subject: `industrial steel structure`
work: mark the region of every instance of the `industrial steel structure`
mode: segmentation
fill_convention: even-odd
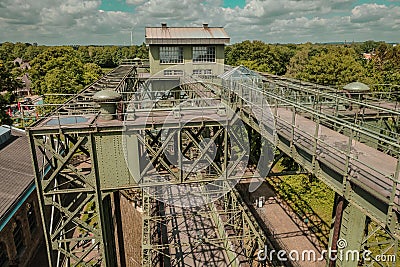
[[[267,74],[256,73],[244,67],[214,66],[217,73],[199,73],[193,69],[194,57],[190,57],[189,67],[185,68],[183,60],[178,68],[161,66],[177,59],[167,55],[177,52],[169,42],[188,45],[180,39],[157,40],[159,30],[163,35],[167,30],[166,25],[159,29],[149,29],[147,39],[157,45],[169,44],[158,51],[170,61],[157,63],[162,71],[150,77],[148,65],[138,61],[125,61],[115,69],[27,129],[30,143],[50,266],[131,266],[128,259],[143,266],[278,266],[297,263],[285,263],[274,257],[258,258],[258,252],[265,247],[278,250],[279,246],[265,228],[261,226],[235,186],[241,180],[250,179],[252,191],[269,175],[269,170],[284,155],[289,156],[305,170],[327,184],[336,194],[329,245],[334,250],[341,249],[343,253],[370,250],[374,252],[369,261],[361,262],[359,258],[328,260],[327,264],[346,267],[381,264],[373,255],[381,253],[396,254],[400,235],[399,182],[400,161],[399,127],[400,111],[391,94],[385,100],[369,94],[356,83],[340,90]],[[127,197],[140,211],[141,225],[131,225],[135,229],[140,228],[140,258],[127,257],[128,246],[131,242],[122,222],[127,215],[121,207],[121,197]],[[214,42],[222,44],[230,40],[220,28],[222,36]],[[210,39],[207,34],[198,38],[199,42]],[[210,29],[204,25],[200,32],[207,33]],[[340,240],[346,240],[346,246],[341,246]],[[149,61],[154,63],[156,56]]]
[[[260,75],[242,67],[228,69],[224,75],[207,80],[190,75],[179,77],[181,84],[176,93],[155,92],[136,75],[144,66],[124,64],[87,88],[60,108],[28,129],[50,261],[54,266],[86,264],[117,265],[114,230],[123,238],[118,220],[121,216],[116,205],[119,192],[140,190],[137,196],[143,209],[142,266],[154,266],[168,263],[175,267],[188,260],[188,248],[192,255],[206,251],[219,256],[220,261],[234,266],[244,262],[251,264],[276,264],[276,258],[266,262],[257,262],[257,249],[273,245],[244,204],[236,190],[227,190],[231,179],[247,179],[254,176],[245,169],[240,178],[231,173],[227,162],[229,143],[224,129],[233,123],[227,119],[228,109],[235,110],[243,122],[269,140],[273,137],[278,150],[291,157],[305,169],[323,181],[337,193],[334,222],[330,242],[333,249],[338,238],[347,240],[347,250],[362,250],[374,245],[371,241],[374,234],[387,235],[384,252],[397,252],[399,232],[399,141],[398,133],[399,111],[390,102],[378,103],[373,98],[353,99],[335,90],[326,90],[317,86],[267,75]],[[196,209],[175,206],[161,202],[157,191],[145,189],[182,184],[200,184],[204,186],[215,181],[219,182],[219,190],[226,194],[223,198]],[[168,144],[174,139],[178,150],[198,164],[203,161],[209,165],[208,172],[198,175],[172,165],[167,155],[175,153]],[[103,120],[98,104],[91,100],[94,93],[104,89],[114,90],[122,95],[122,100],[109,103],[117,106],[112,120]],[[138,146],[137,160],[149,154],[149,164],[136,163],[137,177],[133,177],[124,154],[124,131],[128,125],[134,139],[127,141]],[[217,144],[217,158],[209,158],[203,151],[213,143]],[[267,107],[273,112],[273,123],[259,121]],[[372,124],[370,118],[377,118],[389,126],[383,130]],[[168,180],[152,179],[151,167]],[[336,266],[357,266],[358,261],[342,263],[338,260]],[[183,223],[187,225],[178,238],[176,232]],[[261,98],[267,99],[268,107],[258,105]],[[41,170],[39,162],[43,159],[47,164]],[[200,231],[196,226],[200,221],[205,228]],[[189,124],[182,118],[192,116]],[[273,126],[277,129],[275,134],[268,128]],[[182,101],[191,105],[179,106]],[[204,254],[202,259],[213,258]],[[81,246],[90,241],[90,246]],[[195,255],[190,261],[196,261]],[[218,179],[223,174],[225,179]]]

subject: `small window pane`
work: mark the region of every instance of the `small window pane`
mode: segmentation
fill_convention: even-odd
[[[28,220],[30,231],[32,234],[36,228],[37,225],[36,220],[36,216],[34,208],[32,204],[30,203],[28,203],[28,209],[27,214]]]
[[[21,222],[18,219],[16,222],[16,227],[13,232],[13,236],[16,249],[17,249],[17,253],[20,254],[24,248],[23,237]]]
[[[164,75],[167,76],[183,76],[183,70],[164,70]]]
[[[216,56],[215,47],[211,46],[199,46],[197,47],[193,47],[193,62],[197,63],[202,62],[216,62]]]
[[[160,55],[160,63],[162,64],[166,64],[183,63],[183,47],[170,47],[166,46],[168,47],[160,47],[160,51],[159,49]]]
[[[198,69],[194,69],[193,71],[193,75],[201,75],[202,74],[202,70]]]

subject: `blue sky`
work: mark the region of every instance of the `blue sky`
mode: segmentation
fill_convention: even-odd
[[[107,44],[126,45],[130,43],[130,35],[132,31],[134,43],[139,44],[144,41],[144,27],[149,26],[156,26],[165,21],[169,26],[199,26],[203,23],[207,23],[211,26],[223,26],[231,37],[232,43],[247,40],[260,40],[270,43],[288,43],[350,41],[381,40],[392,42],[400,42],[400,0],[259,0],[183,0],[177,1],[155,0],[19,0],[0,0],[0,42],[8,41],[35,42],[42,44]]]
[[[131,4],[127,4],[126,1],[120,0],[102,0],[102,2],[100,6],[100,9],[110,11],[121,11],[130,12],[134,13],[135,9],[135,6]],[[245,6],[246,2],[245,0],[224,0],[222,6],[226,8],[233,8],[238,7],[242,8]]]
[[[102,0],[102,2],[99,8],[99,9],[109,11],[117,11],[134,12],[134,5],[130,4],[128,4],[124,1],[120,0]]]
[[[235,8],[237,6],[241,8],[243,8],[245,6],[246,2],[245,0],[225,0],[223,1],[223,5],[224,7]]]
[[[135,5],[131,4],[127,4],[126,1],[122,0],[102,0],[102,2],[100,6],[100,9],[110,11],[119,11],[130,12],[134,13],[135,9]],[[244,8],[246,4],[246,0],[223,0],[223,2],[222,6],[226,8],[236,8],[234,7]],[[390,1],[384,0],[378,0],[374,1],[368,0],[359,0],[354,2],[352,5],[354,7],[358,5],[369,3],[385,4],[389,2]],[[391,1],[392,3],[390,4],[399,6],[400,5],[400,1]]]

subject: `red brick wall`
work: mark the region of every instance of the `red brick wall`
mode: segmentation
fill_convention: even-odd
[[[134,203],[129,200],[123,195],[121,193],[120,201],[122,218],[123,232],[126,263],[127,267],[141,267],[141,255],[142,247],[141,249],[142,235],[142,214],[135,205]]]
[[[38,203],[36,195],[36,191],[34,191],[19,209],[8,223],[3,229],[0,233],[0,242],[3,242],[5,244],[9,260],[9,266],[19,266],[23,267],[28,266],[29,262],[36,252],[43,239],[43,232],[41,222],[40,212]],[[17,220],[21,221],[23,236],[23,243],[25,248],[20,255],[17,255],[17,251],[15,245],[13,235],[13,230],[15,229]],[[33,233],[30,232],[27,214],[29,204],[33,205],[35,213],[36,219],[36,227]]]

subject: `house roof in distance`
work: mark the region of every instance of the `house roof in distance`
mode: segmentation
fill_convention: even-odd
[[[168,27],[166,23],[162,23],[160,27],[146,27],[145,32],[145,36],[146,44],[152,45],[177,44],[227,44],[230,42],[230,38],[226,32],[223,27],[209,27],[208,24],[205,24],[201,27]]]

